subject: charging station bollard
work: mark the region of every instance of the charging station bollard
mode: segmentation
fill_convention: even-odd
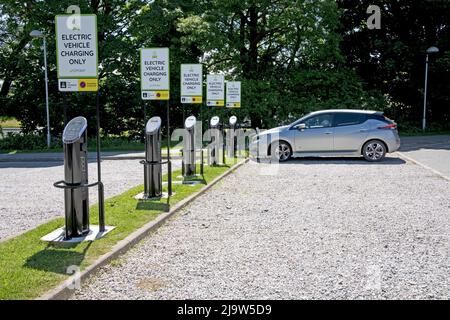
[[[236,155],[236,150],[235,145],[236,147],[235,140],[235,128],[237,120],[237,117],[235,116],[231,116],[229,120],[230,128],[228,133],[229,137],[228,144],[228,157],[233,159]]]
[[[79,187],[88,184],[87,139],[87,120],[83,117],[76,117],[69,122],[64,129],[62,138],[64,146],[64,170],[65,184],[69,187],[64,190],[66,235],[66,239],[83,236],[89,233],[89,196],[88,187]]]
[[[212,148],[210,151],[210,164],[213,165],[218,165],[219,163],[220,147],[220,129],[219,131],[220,118],[217,116],[215,116],[211,118],[210,123],[210,127],[212,131],[212,132],[211,136],[214,137],[214,143]]]
[[[185,136],[183,140],[183,162],[182,167],[183,165],[182,172],[184,177],[192,176],[196,174],[196,168],[195,145],[195,132],[196,116],[189,116],[185,121]]]
[[[65,228],[60,228],[41,238],[41,240],[51,242],[67,242],[74,243],[84,241],[93,241],[101,238],[115,228],[114,226],[105,226],[105,220],[104,213],[100,206],[99,215],[99,225],[89,225],[89,195],[88,188],[98,186],[99,190],[99,194],[103,194],[104,184],[100,181],[88,184],[88,163],[87,140],[87,120],[83,117],[77,117],[68,122],[63,132],[64,162],[64,180],[55,182],[53,186],[60,189],[64,189],[65,219]],[[99,203],[101,206],[101,197]]]
[[[162,169],[161,158],[162,160],[161,151],[161,125],[162,121],[160,117],[153,117],[146,123],[145,148],[145,161],[143,162],[144,166],[144,198],[150,199],[151,198],[158,198],[162,196]]]

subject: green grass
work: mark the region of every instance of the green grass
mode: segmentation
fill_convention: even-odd
[[[64,226],[64,218],[59,218],[44,224],[24,234],[4,242],[0,243],[0,299],[32,299],[38,297],[68,278],[66,271],[68,267],[74,265],[79,266],[82,270],[91,264],[100,256],[110,251],[115,244],[146,223],[152,220],[160,214],[169,210],[166,199],[142,202],[134,199],[135,195],[143,191],[143,186],[138,186],[122,194],[109,199],[105,201],[105,213],[107,225],[117,226],[116,228],[100,240],[71,245],[49,244],[40,240],[41,237],[60,227]],[[171,206],[199,190],[216,177],[228,170],[233,160],[229,159],[230,163],[226,166],[210,167],[205,165],[204,183],[192,186],[173,184],[174,195],[170,201]],[[91,224],[98,224],[98,206],[91,206],[90,213]],[[178,170],[173,172],[174,179],[182,173]],[[60,214],[63,215],[63,207]]]

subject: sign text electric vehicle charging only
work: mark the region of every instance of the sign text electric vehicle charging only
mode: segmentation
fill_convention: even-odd
[[[169,48],[143,48],[140,50],[141,68],[141,98],[144,100],[169,100],[170,96],[170,73]]]
[[[230,81],[226,83],[226,107],[231,108],[240,108],[241,106],[241,82],[239,81]]]
[[[203,73],[202,64],[181,64],[180,70],[181,74],[181,103],[197,104],[201,104],[203,101]]]
[[[208,74],[207,77],[207,106],[225,106],[225,96],[224,79],[224,75],[216,74]]]
[[[64,92],[81,92],[98,91],[98,56],[97,33],[97,19],[96,15],[80,15],[78,24],[71,24],[72,15],[59,15],[55,16],[56,34],[57,63],[58,83],[58,90]]]

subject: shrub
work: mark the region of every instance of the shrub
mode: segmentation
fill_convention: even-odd
[[[46,136],[42,135],[31,134],[27,134],[9,133],[2,139],[0,139],[0,151],[23,150],[38,150],[47,149],[47,143]],[[54,148],[61,147],[63,142],[58,138],[53,138],[51,142],[51,147]]]

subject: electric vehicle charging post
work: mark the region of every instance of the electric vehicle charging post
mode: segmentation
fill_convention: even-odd
[[[220,140],[221,133],[219,129],[220,119],[218,116],[213,116],[210,121],[211,137],[213,137],[214,141],[212,148],[209,150],[210,156],[210,164],[213,165],[219,165],[220,149],[221,149]]]
[[[64,180],[55,182],[54,186],[64,190],[65,216],[65,228],[58,229],[42,238],[43,241],[58,242],[73,242],[90,241],[98,239],[113,229],[114,227],[104,226],[104,212],[99,209],[99,226],[90,226],[89,220],[89,198],[88,187],[98,186],[103,191],[103,185],[101,181],[89,184],[88,181],[87,120],[83,117],[77,117],[68,122],[63,132],[64,162]]]
[[[65,184],[69,186],[77,186],[78,188],[64,190],[66,237],[68,239],[85,235],[89,232],[89,197],[88,188],[81,185],[88,185],[87,141],[87,120],[83,117],[78,117],[71,120],[65,128],[63,133],[64,155],[64,170]]]
[[[184,124],[185,126],[185,135],[183,141],[183,153],[182,174],[184,178],[196,175],[196,167],[195,144],[195,132],[196,116],[191,116],[186,119]]]
[[[146,132],[145,139],[145,160],[141,161],[144,166],[144,194],[142,195],[142,199],[153,199],[162,197],[162,172],[161,139],[161,125],[162,121],[160,117],[153,117],[147,121],[145,132]]]
[[[235,140],[235,132],[237,120],[237,117],[235,116],[231,116],[229,120],[230,130],[229,128],[228,135],[228,157],[234,159],[236,154],[235,145],[236,147]]]

